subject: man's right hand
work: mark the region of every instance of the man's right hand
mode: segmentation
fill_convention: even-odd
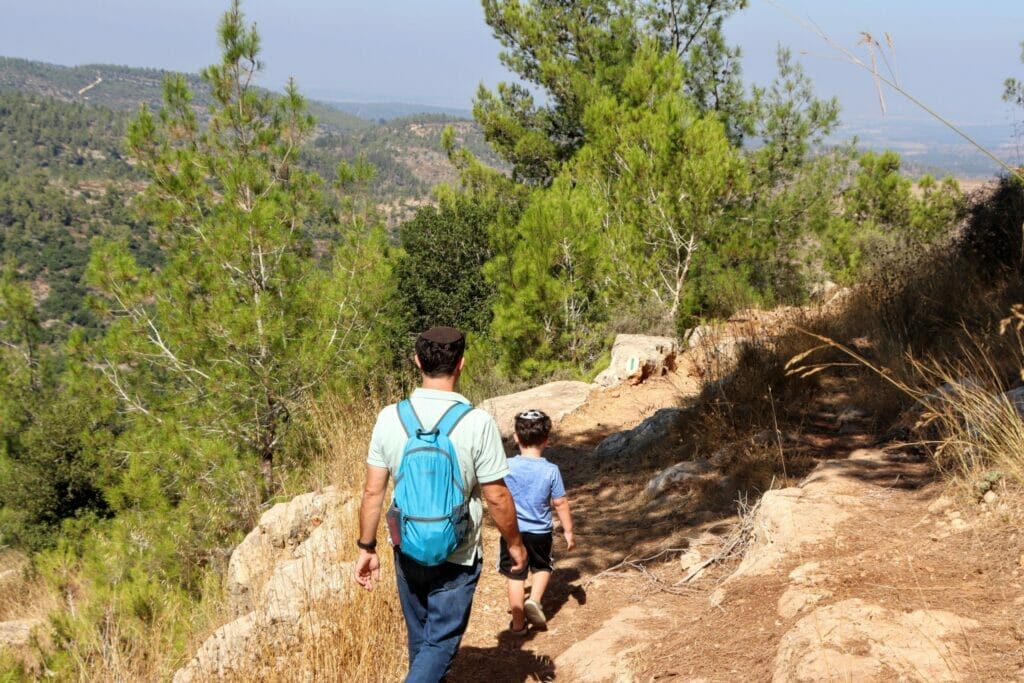
[[[528,559],[527,552],[524,545],[520,541],[514,545],[508,545],[508,551],[513,564],[510,569],[511,573],[515,574],[520,572],[526,568]]]
[[[356,582],[368,591],[372,591],[379,579],[380,569],[380,562],[377,553],[360,549],[358,557],[353,569],[353,576]]]

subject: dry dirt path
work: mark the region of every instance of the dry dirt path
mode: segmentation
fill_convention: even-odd
[[[581,410],[562,421],[551,457],[563,467],[576,522],[578,550],[568,556],[556,538],[557,569],[544,602],[550,629],[520,638],[509,636],[504,580],[492,567],[498,540],[493,528],[486,529],[487,559],[467,636],[450,677],[451,681],[635,681],[944,680],[999,681],[1024,680],[1024,536],[1016,509],[1003,503],[986,506],[946,499],[927,466],[867,447],[871,434],[839,434],[828,425],[807,437],[823,458],[849,454],[848,459],[823,461],[803,485],[769,493],[756,530],[758,538],[746,558],[715,565],[690,584],[676,586],[686,573],[682,558],[709,557],[737,524],[737,518],[647,506],[641,494],[651,472],[608,471],[589,454],[603,436],[637,425],[661,407],[680,405],[694,396],[698,384],[685,370],[632,388],[625,386],[596,392]],[[649,557],[673,549],[651,561],[604,572],[622,561]]]

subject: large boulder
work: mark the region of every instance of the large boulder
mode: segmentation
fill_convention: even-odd
[[[596,387],[592,384],[576,381],[557,381],[516,393],[488,399],[482,402],[479,407],[491,414],[497,422],[503,438],[510,439],[514,429],[514,416],[527,409],[539,409],[549,415],[554,425],[583,405]]]
[[[865,477],[876,475],[885,462],[885,452],[862,449],[853,452],[848,459],[822,461],[799,486],[770,490],[764,494],[755,509],[752,523],[753,537],[741,563],[727,582],[746,576],[764,575],[774,571],[789,558],[798,557],[803,547],[826,543],[833,539],[839,526],[864,506],[863,483]]]
[[[614,342],[611,353],[610,366],[595,378],[594,383],[603,387],[610,387],[626,382],[637,385],[650,377],[663,375],[675,369],[678,346],[675,338],[627,334],[618,334]]]
[[[347,544],[343,545],[343,529],[356,519],[356,501],[346,499],[333,486],[319,492],[304,494],[270,509],[232,554],[228,570],[228,597],[235,619],[216,630],[202,645],[188,664],[175,674],[173,683],[188,683],[219,678],[244,676],[258,679],[267,652],[288,652],[315,628],[328,625],[330,611],[351,599],[355,587],[350,577],[352,563],[339,561],[341,557],[350,554]]]
[[[593,454],[601,458],[629,458],[644,454],[657,447],[670,447],[679,440],[682,426],[689,411],[682,408],[662,408],[633,429],[613,434],[600,441]]]

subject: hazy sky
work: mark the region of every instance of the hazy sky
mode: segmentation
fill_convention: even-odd
[[[881,117],[870,75],[843,61],[838,53],[778,8],[812,21],[837,41],[867,59],[865,48],[855,47],[860,31],[892,35],[896,44],[896,64],[903,86],[959,123],[1006,123],[1012,110],[1001,101],[1002,81],[1009,75],[1024,76],[1019,44],[1024,38],[1024,0],[778,0],[751,0],[749,9],[731,19],[726,28],[731,41],[743,47],[746,81],[765,83],[774,75],[776,45],[790,46],[812,76],[821,95],[839,95],[846,119],[864,120]],[[306,94],[320,98],[403,101],[467,108],[479,82],[493,85],[507,76],[497,59],[499,47],[483,20],[479,3],[472,0],[249,0],[242,5],[249,19],[258,23],[264,42],[265,86],[276,87],[293,74]],[[228,3],[220,0],[0,0],[0,54],[65,64],[110,63],[194,71],[218,58],[214,25]],[[923,114],[889,93],[890,118],[923,119]]]

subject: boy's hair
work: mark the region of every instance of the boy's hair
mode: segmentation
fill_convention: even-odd
[[[422,373],[427,377],[434,378],[452,376],[464,355],[466,342],[462,332],[452,327],[433,327],[421,333],[417,338],[415,344],[415,352],[419,360]]]
[[[548,439],[552,425],[550,417],[542,411],[531,409],[517,414],[515,418],[515,432],[520,446],[529,447],[537,446],[543,443]]]

